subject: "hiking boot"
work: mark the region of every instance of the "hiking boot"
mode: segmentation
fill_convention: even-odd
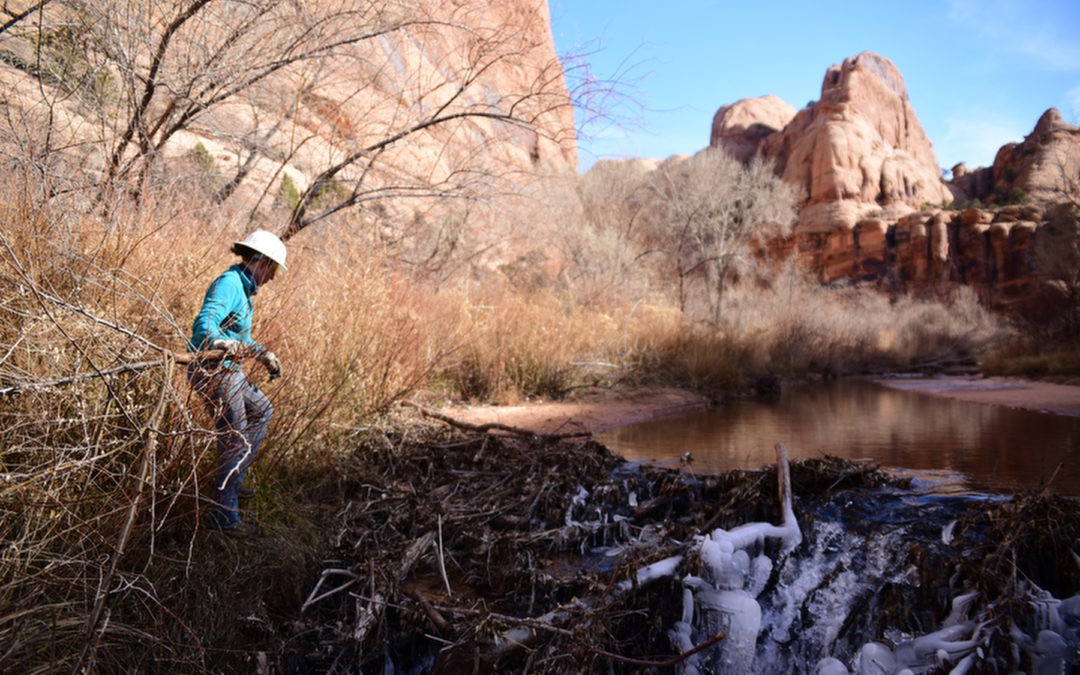
[[[255,489],[247,486],[241,485],[238,490],[238,499],[250,499],[255,497],[256,493]]]

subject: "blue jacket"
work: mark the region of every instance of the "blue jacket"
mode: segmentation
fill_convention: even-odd
[[[257,292],[257,284],[248,270],[239,263],[229,268],[211,284],[206,293],[201,309],[193,322],[191,338],[188,347],[189,351],[197,351],[208,347],[209,342],[216,339],[237,340],[259,352],[266,349],[252,339],[251,334],[253,311],[253,297]],[[235,367],[239,365],[227,361],[224,366]]]

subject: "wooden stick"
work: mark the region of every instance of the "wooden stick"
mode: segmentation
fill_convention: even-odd
[[[126,552],[126,548],[140,508],[152,456],[156,450],[159,431],[157,427],[167,408],[168,399],[167,394],[169,388],[173,366],[173,362],[168,353],[162,361],[166,373],[157,404],[142,432],[144,439],[136,491],[128,510],[127,517],[112,555],[107,573],[100,581],[92,611],[87,624],[87,639],[73,672],[83,672],[84,665],[89,671],[94,671],[94,660],[100,639],[108,622],[108,601],[111,591],[112,581],[115,576],[120,561]]]
[[[597,654],[629,664],[643,667],[660,668],[672,667],[703,650],[715,644],[726,637],[726,633],[719,632],[704,642],[668,660],[661,662],[637,659],[620,655],[602,650],[598,650]]]
[[[451,629],[451,625],[431,603],[427,601],[417,589],[413,588],[405,588],[404,594],[418,604],[424,612],[427,617],[440,635],[445,635],[449,633]]]
[[[162,358],[155,360],[130,363],[107,369],[45,381],[29,383],[0,388],[0,397],[17,395],[31,391],[54,388],[92,379],[101,378],[128,372],[139,372],[156,367],[164,367],[169,362],[185,364],[197,361],[213,361],[222,359],[225,355],[224,350],[210,350],[194,353],[165,351]]]
[[[437,547],[436,551],[437,555],[437,560],[442,579],[446,587],[448,599],[452,598],[452,592],[445,565],[443,543],[442,520],[441,513],[438,516],[438,526]]]
[[[792,496],[789,461],[789,450],[783,442],[778,442],[775,447],[777,457],[778,497],[782,508],[786,515],[792,507]]]

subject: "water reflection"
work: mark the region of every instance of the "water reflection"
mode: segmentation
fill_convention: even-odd
[[[793,459],[829,455],[853,459],[868,459],[890,468],[934,472],[956,472],[966,477],[971,490],[1009,491],[1036,487],[1053,475],[1052,487],[1061,494],[1080,495],[1080,418],[1051,415],[947,399],[887,388],[869,381],[849,380],[830,384],[790,387],[776,403],[744,402],[625,427],[601,435],[599,440],[629,459],[676,463],[687,451],[693,455],[692,469],[705,472],[720,472],[741,468],[755,468],[775,462],[774,444],[781,440],[788,445]]]

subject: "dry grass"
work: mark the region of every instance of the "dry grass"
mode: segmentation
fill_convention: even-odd
[[[809,372],[833,376],[863,372],[919,368],[971,359],[985,349],[1011,337],[1007,328],[980,306],[974,294],[962,288],[947,303],[904,297],[892,299],[871,289],[852,287],[829,289],[818,286],[790,266],[780,271],[766,288],[750,287],[734,291],[726,312],[726,333],[736,336],[751,337],[768,353],[762,367],[795,377]]]
[[[221,624],[226,615],[200,594],[226,582],[212,578],[218,554],[208,549],[198,516],[214,454],[210,422],[179,368],[161,357],[170,351],[183,351],[189,326],[209,282],[234,259],[226,251],[240,228],[207,226],[197,219],[113,218],[107,226],[91,218],[36,209],[12,199],[0,214],[8,224],[0,242],[0,386],[20,386],[142,362],[138,370],[0,397],[0,570],[0,661],[15,672],[127,670],[138,658],[173,664],[181,671],[200,671],[217,658],[201,651],[199,632],[218,627],[223,643],[240,628]],[[267,581],[251,591],[259,596],[274,583],[296,583],[307,554],[298,548],[297,528],[318,530],[298,517],[288,483],[303,466],[332,467],[333,449],[345,445],[345,437],[421,384],[457,343],[452,333],[427,329],[452,324],[439,318],[443,306],[397,281],[376,254],[346,263],[306,259],[299,247],[292,272],[259,293],[257,335],[279,353],[288,371],[279,384],[267,388],[278,409],[264,457],[253,473],[263,492],[255,509],[264,528],[284,527],[290,531],[252,575]]]
[[[1029,341],[1019,340],[992,351],[985,356],[980,362],[981,369],[987,374],[1073,382],[1080,376],[1080,345],[1046,348],[1040,344],[1033,344]]]
[[[618,340],[618,327],[610,318],[575,305],[549,291],[518,293],[502,283],[470,294],[450,292],[441,295],[442,302],[458,309],[457,332],[464,338],[460,349],[444,365],[439,376],[450,395],[470,400],[509,402],[535,397],[558,398],[590,377],[590,365],[608,363],[611,342]]]

